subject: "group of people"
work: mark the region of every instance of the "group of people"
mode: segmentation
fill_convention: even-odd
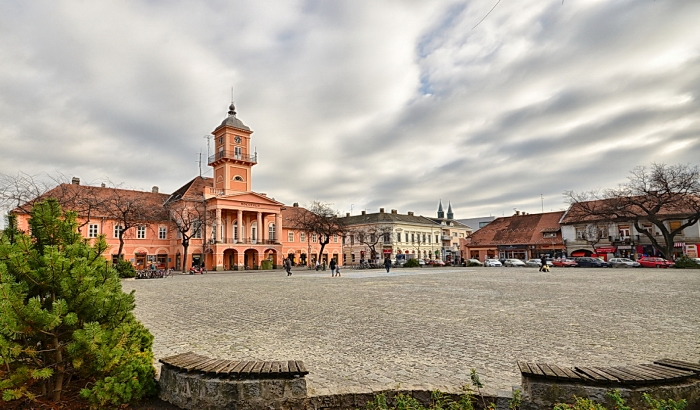
[[[331,277],[340,276],[340,267],[335,259],[331,259],[330,264],[329,262],[329,267],[331,271]],[[283,263],[284,268],[287,273],[287,277],[292,275],[291,267],[292,269],[292,262],[291,258],[284,258]],[[325,260],[323,266],[317,261],[315,262],[316,266],[315,267],[317,271],[321,269],[322,266],[325,271]]]

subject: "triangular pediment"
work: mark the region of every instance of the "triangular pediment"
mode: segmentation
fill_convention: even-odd
[[[217,196],[216,201],[220,201],[224,202],[227,201],[231,201],[247,203],[260,205],[275,206],[283,206],[284,204],[280,202],[274,200],[264,195],[258,193],[252,192],[240,192]]]

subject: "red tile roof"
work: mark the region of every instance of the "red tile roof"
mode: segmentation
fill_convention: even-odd
[[[470,237],[471,241],[470,246],[500,245],[517,244],[524,245],[533,244],[561,244],[563,243],[560,233],[554,238],[543,238],[543,232],[559,232],[560,228],[559,219],[564,215],[563,211],[538,214],[516,215],[508,217],[497,218],[484,227],[473,233]]]

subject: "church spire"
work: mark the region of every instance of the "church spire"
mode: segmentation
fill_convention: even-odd
[[[438,209],[437,213],[437,217],[440,218],[444,218],[444,214],[443,207],[441,200],[440,200]]]
[[[448,208],[447,215],[447,219],[453,219],[454,215],[451,206],[451,202],[448,202]]]

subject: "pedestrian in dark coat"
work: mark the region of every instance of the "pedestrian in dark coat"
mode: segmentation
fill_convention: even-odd
[[[391,260],[387,257],[385,257],[384,264],[385,269],[386,267],[386,272],[388,273],[390,272],[391,264]]]
[[[288,276],[290,276],[292,275],[291,268],[291,260],[290,258],[286,258],[284,261],[285,270],[286,270]]]
[[[331,272],[331,276],[334,277],[335,275],[335,270],[337,265],[335,259],[331,259],[329,265]]]
[[[544,255],[542,255],[540,260],[541,264],[539,271],[543,271],[544,267],[547,263],[546,259]]]

